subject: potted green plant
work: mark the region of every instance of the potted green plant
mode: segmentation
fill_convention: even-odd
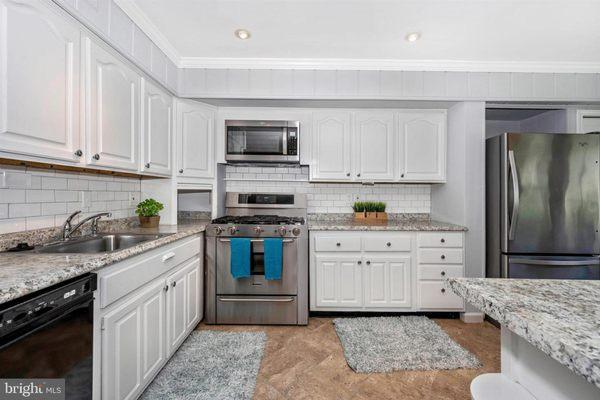
[[[150,198],[138,203],[135,211],[139,218],[140,224],[143,228],[153,228],[158,226],[160,219],[159,212],[164,208],[163,204],[151,198]]]
[[[387,213],[385,212],[386,204],[382,202],[355,202],[352,207],[355,213],[355,219],[359,220],[378,221],[387,221]]]

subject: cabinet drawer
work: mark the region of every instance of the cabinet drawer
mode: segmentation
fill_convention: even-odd
[[[462,264],[463,260],[463,249],[419,249],[419,264]]]
[[[361,250],[361,242],[360,237],[348,237],[332,236],[328,237],[320,236],[315,238],[315,251],[319,251],[323,252],[330,251],[353,251],[357,252]]]
[[[452,247],[463,247],[463,234],[454,232],[437,232],[433,233],[420,233],[418,236],[418,247],[439,247],[443,248]]]
[[[192,238],[192,239],[174,243],[164,248],[159,248],[147,254],[143,254],[117,264],[115,268],[109,267],[109,271],[99,273],[100,307],[104,308],[120,298],[126,295],[185,261],[198,254],[201,249],[201,239],[197,237]]]
[[[409,235],[395,234],[397,235],[367,235],[362,238],[363,250],[366,251],[381,251],[402,252],[411,251],[411,236]]]
[[[446,288],[443,281],[431,281],[427,282],[419,282],[420,304],[420,309],[433,309],[456,310],[462,310],[464,307],[464,303],[462,298],[452,292],[450,289]]]
[[[419,279],[430,280],[440,280],[448,278],[452,278],[463,277],[463,265],[421,265],[418,269],[418,273]]]

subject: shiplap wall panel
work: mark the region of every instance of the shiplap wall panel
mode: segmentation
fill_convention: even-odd
[[[179,69],[171,60],[167,58],[166,63],[166,75],[165,84],[171,91],[177,92],[178,85],[178,81]]]
[[[165,54],[152,42],[151,51],[151,72],[153,77],[160,82],[166,82],[166,62],[167,58]]]
[[[250,70],[249,75],[249,89],[251,93],[256,93],[262,96],[266,96],[270,95],[272,88],[272,81],[271,83],[272,76],[269,70]]]
[[[183,69],[180,93],[183,97],[246,98],[337,99],[385,99],[454,100],[526,101],[600,101],[600,74],[540,73],[450,72],[410,71],[308,70],[260,70],[260,80],[253,80],[253,84],[249,85],[245,82],[253,74],[252,70],[222,69]],[[206,74],[206,85],[202,84],[201,77]],[[249,71],[248,74],[239,71]],[[216,79],[219,83],[211,82]],[[272,86],[269,91],[269,82]]]
[[[133,51],[133,37],[134,23],[119,6],[113,5],[111,12],[108,35],[115,47],[126,54],[132,55]]]
[[[134,28],[133,47],[133,56],[135,60],[139,62],[144,69],[151,72],[152,42],[149,38],[139,27],[135,26]]]

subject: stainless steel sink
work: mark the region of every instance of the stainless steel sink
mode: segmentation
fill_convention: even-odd
[[[128,248],[140,243],[157,239],[166,235],[162,234],[128,234],[117,233],[113,234],[102,234],[84,237],[80,239],[75,239],[61,242],[53,243],[34,249],[33,252],[42,253],[98,253],[111,252]]]

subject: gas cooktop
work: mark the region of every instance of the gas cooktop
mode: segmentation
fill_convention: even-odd
[[[253,215],[251,216],[226,216],[215,219],[212,220],[212,224],[221,224],[256,225],[303,225],[305,222],[304,218],[300,217],[296,217],[272,215]]]

